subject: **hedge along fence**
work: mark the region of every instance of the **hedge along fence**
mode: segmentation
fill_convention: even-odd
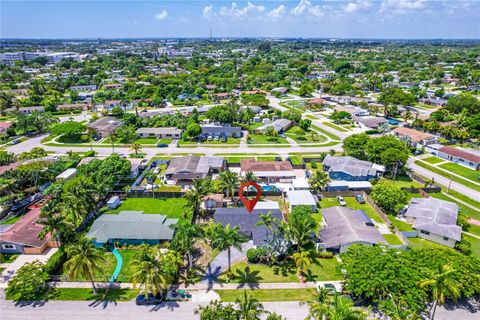
[[[130,190],[128,193],[128,197],[131,198],[180,198],[184,197],[185,193],[186,192],[172,192],[156,191],[134,190]]]
[[[376,212],[387,225],[393,227],[393,231],[396,236],[407,246],[412,246],[412,245],[405,235],[398,230],[398,228],[393,225],[389,218],[365,192],[361,192],[364,198],[367,202]]]

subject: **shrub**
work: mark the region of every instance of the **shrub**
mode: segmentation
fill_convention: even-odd
[[[247,250],[246,254],[247,258],[250,263],[257,263],[259,260],[259,253],[255,248],[251,248]]]
[[[59,250],[52,255],[44,266],[44,271],[50,275],[55,275],[60,268],[65,262],[67,258],[66,252],[62,249],[60,248]]]
[[[332,259],[334,255],[333,254],[332,252],[325,251],[323,252],[319,252],[317,256],[319,257],[317,258],[324,259]]]
[[[311,161],[311,167],[312,169],[316,169],[317,168],[317,164],[316,161]]]
[[[471,244],[468,240],[462,239],[462,241],[455,244],[455,249],[462,253],[466,255],[471,255],[472,250],[471,249]]]

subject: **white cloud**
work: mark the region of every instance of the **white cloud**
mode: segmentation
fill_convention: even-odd
[[[236,2],[232,2],[231,6],[229,7],[224,6],[220,8],[220,10],[218,14],[222,17],[237,20],[242,20],[248,18],[254,18],[266,10],[265,6],[261,5],[256,5],[248,1],[245,7],[239,7]]]
[[[411,11],[415,11],[425,9],[426,5],[426,0],[383,0],[381,5],[380,12],[390,11],[393,13],[405,13]]]
[[[168,12],[165,10],[164,10],[159,13],[155,14],[155,19],[161,21],[167,18],[168,16]]]
[[[283,4],[271,10],[271,11],[267,13],[267,15],[270,19],[275,20],[282,17],[286,12],[286,8]]]
[[[356,0],[358,1],[347,3],[343,8],[343,10],[348,13],[352,13],[369,8],[371,5],[371,4],[370,0]]]
[[[206,18],[210,18],[216,15],[215,14],[215,13],[213,9],[213,5],[209,5],[209,6],[204,7],[203,12],[203,17]]]
[[[308,0],[300,0],[300,1],[297,6],[293,8],[290,10],[290,14],[297,17],[302,16],[319,17],[323,15],[323,11],[319,5],[314,5]]]

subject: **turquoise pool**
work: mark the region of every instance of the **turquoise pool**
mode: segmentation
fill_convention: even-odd
[[[114,282],[117,278],[121,270],[123,264],[123,260],[122,257],[118,251],[114,248],[112,251],[112,253],[115,257],[117,261],[117,264],[113,274],[112,275],[109,279],[110,284],[111,283]]]

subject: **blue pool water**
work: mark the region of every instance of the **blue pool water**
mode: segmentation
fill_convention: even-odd
[[[123,261],[122,257],[118,251],[114,248],[112,251],[112,253],[115,257],[117,261],[117,264],[113,274],[110,278],[109,281],[110,283],[114,282],[117,278],[119,273],[120,273],[123,263]]]
[[[276,187],[278,186],[272,185],[264,185],[266,186],[261,186],[263,192],[264,191],[268,192],[271,191],[275,191],[280,190]]]

